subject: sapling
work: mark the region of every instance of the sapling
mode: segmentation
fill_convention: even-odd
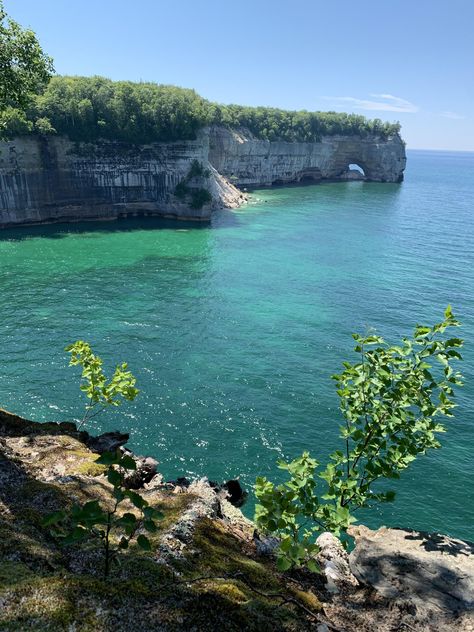
[[[79,340],[64,349],[71,354],[69,366],[82,366],[82,371],[80,388],[86,395],[89,401],[86,405],[84,414],[77,428],[79,428],[109,407],[115,407],[120,406],[123,400],[133,401],[139,392],[135,386],[136,378],[128,369],[127,363],[117,364],[112,378],[108,381],[102,369],[102,359],[93,353],[91,347],[87,342]]]
[[[137,545],[147,551],[151,550],[151,544],[143,531],[152,533],[157,531],[156,522],[164,517],[162,513],[153,508],[140,494],[125,487],[125,477],[127,472],[136,469],[136,464],[133,458],[118,451],[103,453],[95,462],[107,466],[107,479],[112,486],[107,506],[102,505],[98,500],[89,501],[82,505],[73,505],[71,509],[59,511],[49,515],[43,522],[43,526],[51,527],[52,533],[65,545],[80,543],[93,539],[100,540],[104,554],[104,577],[108,578],[112,563],[119,561],[118,555],[120,551],[127,549],[133,540]],[[128,501],[134,507],[133,511],[121,512],[123,504]]]
[[[431,327],[417,325],[411,338],[403,338],[400,345],[390,346],[378,335],[353,335],[360,360],[354,364],[343,362],[344,372],[334,376],[340,401],[340,409],[344,422],[340,429],[341,448],[332,453],[325,468],[317,474],[319,464],[308,452],[289,463],[282,461],[277,465],[288,473],[289,480],[279,486],[264,478],[257,478],[255,490],[259,503],[256,509],[256,520],[262,531],[279,535],[278,565],[281,570],[304,565],[317,571],[314,556],[317,548],[314,542],[319,532],[328,530],[339,537],[356,519],[353,514],[357,509],[395,500],[394,490],[380,489],[377,483],[384,479],[396,479],[420,455],[441,446],[436,436],[446,430],[439,417],[452,417],[454,387],[462,385],[462,376],[452,368],[452,362],[463,359],[458,350],[464,343],[460,338],[441,336],[446,330],[460,325],[448,305],[443,321]],[[432,361],[439,362],[438,370],[432,367]]]

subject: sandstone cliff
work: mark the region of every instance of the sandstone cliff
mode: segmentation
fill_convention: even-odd
[[[112,219],[132,215],[156,215],[194,220],[208,220],[215,208],[236,208],[245,201],[245,196],[235,186],[250,187],[329,179],[351,179],[348,167],[352,162],[364,169],[364,180],[387,182],[401,182],[406,161],[404,146],[398,134],[385,140],[377,137],[336,136],[324,137],[319,143],[273,142],[256,139],[247,131],[215,127],[201,130],[196,140],[190,141],[133,145],[118,142],[74,143],[63,137],[21,137],[8,142],[0,142],[0,227],[17,224],[99,219]],[[206,191],[211,197],[201,205],[191,203],[192,192]],[[194,160],[202,166],[202,174],[187,181]],[[189,191],[189,196],[176,196],[176,187],[185,180]]]
[[[219,128],[211,128],[210,134],[209,160],[220,173],[229,178],[239,186],[262,186],[309,181],[347,179],[349,164],[357,164],[364,170],[365,180],[383,182],[401,182],[406,163],[405,146],[400,137],[395,135],[386,140],[372,136],[362,138],[355,136],[325,136],[318,142],[310,143],[277,141],[273,142],[257,139],[245,130],[238,131]]]
[[[0,142],[0,225],[95,219],[112,219],[137,213],[176,217],[181,219],[200,220],[209,218],[212,209],[223,206],[237,207],[243,200],[242,194],[208,164],[207,136],[194,141],[135,146],[117,142],[85,143],[74,143],[63,137],[22,137],[10,142]],[[206,189],[212,195],[212,202],[201,208],[193,208],[189,202],[174,195],[176,186],[187,178],[193,161],[198,161],[206,175],[193,178],[189,185],[191,189]]]

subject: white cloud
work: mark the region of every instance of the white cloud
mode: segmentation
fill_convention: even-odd
[[[441,116],[450,119],[457,120],[461,120],[466,118],[465,116],[451,111],[445,111],[440,113]]]
[[[324,97],[324,99],[332,101],[335,107],[345,107],[350,103],[354,109],[373,111],[396,112],[410,113],[414,113],[418,111],[419,107],[407,100],[388,94],[371,94],[370,96],[378,100],[362,99],[347,96],[339,97]]]

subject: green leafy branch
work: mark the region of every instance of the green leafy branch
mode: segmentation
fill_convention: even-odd
[[[277,534],[281,539],[278,562],[281,569],[304,565],[314,571],[315,535],[326,529],[338,536],[357,520],[352,513],[360,508],[395,500],[395,491],[379,491],[376,484],[383,479],[396,479],[420,455],[441,446],[436,436],[446,430],[439,417],[453,417],[454,387],[462,385],[462,376],[452,368],[452,362],[463,358],[458,350],[464,343],[459,337],[441,338],[446,329],[460,326],[448,305],[443,321],[431,327],[417,325],[411,338],[403,338],[400,345],[390,346],[378,335],[361,336],[354,333],[355,351],[360,354],[360,361],[354,364],[343,362],[344,372],[334,376],[344,423],[339,429],[344,448],[332,453],[324,470],[316,474],[319,463],[306,452],[290,463],[280,462],[278,466],[288,472],[289,480],[277,486],[263,477],[256,480],[256,494],[260,504],[256,507],[256,521],[263,531]],[[440,370],[432,367],[433,360],[437,362]]]
[[[88,421],[102,412],[109,406],[119,406],[123,400],[133,401],[139,392],[135,387],[136,379],[128,369],[127,363],[117,364],[112,378],[108,381],[102,369],[102,359],[93,353],[90,345],[86,342],[79,340],[64,349],[71,354],[69,366],[82,366],[82,371],[80,388],[86,395],[89,401],[86,407],[83,418],[79,424],[79,428]]]

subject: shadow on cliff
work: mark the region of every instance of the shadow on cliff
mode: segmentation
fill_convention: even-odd
[[[474,543],[450,539],[440,534],[435,533],[431,534],[423,532],[417,532],[410,535],[405,536],[405,539],[415,541],[420,541],[420,547],[424,548],[427,552],[439,552],[443,554],[447,554],[453,556],[467,556],[474,555]]]
[[[469,588],[469,578],[463,574],[462,570],[454,567],[446,560],[446,565],[438,558],[430,559],[424,563],[408,555],[403,555],[403,551],[388,555],[374,548],[364,560],[363,565],[354,565],[351,561],[351,570],[362,585],[379,593],[385,599],[377,605],[374,604],[370,607],[400,607],[408,613],[424,618],[430,612],[441,618],[443,623],[455,619],[460,615],[470,612],[474,607]],[[438,629],[436,620],[432,629]]]
[[[156,217],[121,218],[110,221],[94,221],[71,223],[64,222],[29,225],[0,229],[0,241],[20,241],[38,237],[54,239],[61,239],[73,234],[95,233],[100,234],[122,232],[166,230],[173,231],[190,231],[226,228],[240,225],[240,220],[235,213],[224,211],[217,216],[217,221],[201,222],[178,220]]]

